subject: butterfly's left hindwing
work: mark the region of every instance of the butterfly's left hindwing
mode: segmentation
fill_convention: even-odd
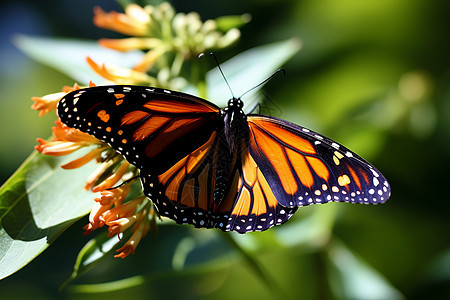
[[[388,182],[379,171],[354,153],[341,145],[329,139],[307,129],[280,119],[259,115],[251,115],[247,117],[250,129],[249,152],[261,169],[279,203],[285,207],[303,206],[311,204],[319,204],[334,201],[357,203],[374,204],[385,202],[390,197],[390,188]]]

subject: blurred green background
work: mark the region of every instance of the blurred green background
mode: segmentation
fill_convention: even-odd
[[[310,238],[310,244],[274,245],[270,242],[274,234],[293,234],[292,240],[299,238],[306,226],[298,226],[298,231],[273,229],[266,233],[240,236],[236,239],[245,244],[273,281],[294,298],[313,299],[349,298],[344,289],[378,288],[369,282],[370,276],[345,276],[353,265],[340,250],[340,242],[374,272],[395,292],[387,293],[386,297],[414,299],[450,299],[450,246],[448,169],[450,165],[450,76],[449,1],[403,0],[323,0],[273,0],[183,1],[171,1],[177,11],[198,11],[204,20],[224,15],[250,13],[253,21],[243,27],[241,41],[228,51],[219,53],[218,57],[223,60],[252,47],[296,37],[303,41],[303,49],[284,66],[288,76],[275,78],[265,87],[266,110],[277,116],[315,130],[345,145],[371,162],[389,179],[392,189],[392,197],[386,204],[378,206],[362,206],[339,204],[303,208],[292,218],[299,223],[311,216],[316,216],[312,226],[328,222],[328,213],[333,215],[332,238],[319,234]],[[121,9],[114,1],[21,0],[0,2],[0,91],[1,179],[3,183],[33,150],[36,137],[48,137],[55,115],[49,114],[41,118],[30,107],[30,98],[59,91],[63,85],[73,85],[73,80],[24,56],[13,46],[14,35],[18,33],[46,37],[58,36],[89,39],[120,36],[97,28],[92,23],[92,7],[99,4],[104,10]],[[161,271],[142,285],[112,293],[101,293],[100,287],[90,292],[66,289],[58,294],[57,288],[70,274],[77,252],[88,239],[80,234],[85,220],[81,220],[66,232],[46,251],[24,269],[0,282],[1,299],[18,299],[27,297],[76,299],[133,297],[138,298],[165,298],[209,299],[248,298],[273,299],[273,295],[250,267],[231,250],[226,242],[218,242],[215,248],[201,250],[210,255],[225,255],[225,265],[202,269],[186,274]],[[138,248],[138,254],[123,261],[109,259],[75,283],[104,282],[159,269],[160,261],[172,255],[177,242],[187,236],[197,240],[211,233],[178,226],[161,226],[158,236],[146,238]],[[145,253],[161,255],[146,258]]]

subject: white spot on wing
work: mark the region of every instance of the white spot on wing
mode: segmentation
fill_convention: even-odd
[[[379,181],[375,176],[373,179],[373,183],[375,187],[379,185]]]

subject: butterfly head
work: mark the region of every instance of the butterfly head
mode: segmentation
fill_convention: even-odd
[[[222,114],[224,123],[224,132],[228,145],[230,152],[233,152],[236,142],[242,138],[245,138],[248,134],[248,125],[246,121],[246,116],[242,109],[244,104],[240,98],[232,97],[228,102],[228,106],[222,110]]]
[[[243,105],[244,105],[242,100],[239,98],[232,97],[228,102],[228,108],[233,109],[233,108],[242,109]]]

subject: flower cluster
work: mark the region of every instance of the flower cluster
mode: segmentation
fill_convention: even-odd
[[[133,37],[117,40],[101,39],[99,44],[119,51],[140,50],[145,51],[141,62],[131,69],[121,68],[107,64],[98,64],[88,57],[87,62],[91,68],[107,80],[119,84],[141,84],[178,90],[185,83],[180,74],[185,60],[193,58],[208,49],[219,49],[229,46],[237,40],[240,34],[238,29],[232,28],[220,31],[219,21],[209,20],[202,23],[197,13],[175,14],[174,10],[167,2],[155,7],[151,6],[141,7],[132,3],[125,9],[125,13],[112,12],[106,13],[100,8],[95,9],[94,23],[100,27],[113,30]],[[53,141],[47,141],[39,138],[36,150],[47,155],[59,156],[72,153],[82,148],[89,149],[88,153],[62,166],[66,170],[80,167],[93,160],[98,163],[98,167],[86,180],[85,189],[98,193],[89,217],[89,223],[84,228],[87,234],[103,226],[108,226],[109,236],[123,236],[127,230],[131,230],[130,238],[118,251],[117,257],[123,258],[134,252],[141,238],[150,230],[155,231],[157,214],[152,202],[144,196],[131,197],[131,191],[138,172],[135,166],[129,164],[123,157],[107,144],[88,134],[67,126],[58,119],[53,130]],[[72,87],[64,87],[62,91],[42,97],[34,97],[32,108],[39,111],[41,116],[55,109],[59,100],[68,93],[83,88],[76,84]],[[91,82],[88,87],[96,86]]]
[[[125,84],[147,84],[153,86],[157,85],[164,88],[181,89],[186,85],[186,80],[180,76],[184,61],[196,58],[200,54],[208,50],[217,50],[225,48],[236,42],[240,36],[240,31],[236,28],[222,29],[219,22],[215,20],[209,20],[202,22],[199,15],[193,12],[187,14],[181,13],[176,14],[172,6],[166,2],[156,6],[148,5],[144,7],[132,4],[127,7],[124,14],[113,11],[108,13],[97,7],[94,11],[94,23],[99,27],[116,31],[133,37],[118,39],[100,39],[99,43],[103,46],[120,51],[140,50],[145,51],[144,58],[131,69],[119,68],[115,66],[103,66],[96,64],[93,60],[89,60],[90,66],[100,75],[115,82]],[[242,18],[242,23],[248,22],[247,18]],[[148,76],[150,72],[154,72],[155,76]]]
[[[132,166],[120,155],[107,144],[88,134],[67,126],[58,119],[55,127],[52,128],[54,137],[51,142],[38,138],[39,145],[34,148],[43,154],[55,156],[61,156],[69,154],[86,147],[91,148],[88,153],[60,167],[67,169],[72,169],[80,167],[95,159],[99,164],[95,171],[86,179],[85,188],[99,194],[89,216],[89,224],[84,227],[86,234],[107,224],[110,237],[121,234],[132,226],[133,235],[118,251],[117,257],[125,257],[134,251],[140,240],[148,231],[152,224],[154,230],[156,214],[151,202],[143,196],[127,201],[125,201],[131,189],[131,185],[136,179],[136,168]],[[40,112],[40,116],[54,109],[61,98],[69,92],[79,89],[78,84],[73,87],[65,87],[62,92],[41,97],[32,97],[35,103],[32,107]],[[95,86],[91,82],[90,87]],[[120,182],[120,186],[114,187]]]

